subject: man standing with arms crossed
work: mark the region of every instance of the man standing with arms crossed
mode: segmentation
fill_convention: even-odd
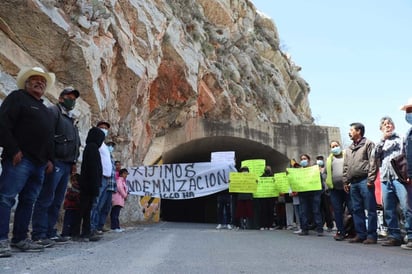
[[[70,175],[75,164],[79,156],[80,139],[78,130],[74,123],[71,111],[74,109],[76,101],[80,94],[78,90],[68,87],[63,90],[60,94],[58,104],[49,107],[53,115],[51,120],[51,124],[55,125],[54,141],[55,147],[55,159],[53,172],[47,175],[43,184],[42,189],[34,206],[32,221],[32,240],[46,247],[50,247],[56,242],[64,242],[69,240],[58,235],[55,226],[57,222],[61,205],[63,201]]]

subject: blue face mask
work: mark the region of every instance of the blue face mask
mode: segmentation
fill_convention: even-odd
[[[300,163],[301,166],[304,167],[308,166],[308,160],[301,160]]]
[[[406,113],[405,115],[405,119],[407,122],[408,123],[412,125],[412,113]]]
[[[342,151],[340,147],[338,146],[339,147],[335,147],[331,149],[331,153],[334,155],[340,155]]]
[[[112,146],[108,146],[108,149],[110,153],[112,153],[114,149],[114,147]]]
[[[324,161],[322,160],[317,160],[317,165],[323,167],[324,165]]]
[[[100,128],[104,133],[106,137],[108,134],[108,130],[104,128]]]

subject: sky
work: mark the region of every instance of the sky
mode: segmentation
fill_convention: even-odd
[[[380,140],[379,120],[384,116],[390,116],[395,121],[395,131],[404,138],[409,126],[404,119],[405,113],[399,109],[412,97],[412,0],[354,0],[338,1],[316,0],[252,0],[256,8],[272,19],[277,27],[281,43],[281,49],[290,54],[295,64],[302,67],[300,74],[308,83],[311,88],[309,102],[316,125],[340,127],[343,142],[346,146],[351,143],[348,134],[351,122],[362,122],[365,126],[365,136],[375,142]]]

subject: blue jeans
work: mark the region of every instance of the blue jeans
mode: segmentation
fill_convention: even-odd
[[[65,210],[63,226],[61,235],[66,237],[67,236],[71,236],[71,237],[80,235],[80,231],[79,227],[81,215],[80,217],[80,209],[67,209]]]
[[[377,238],[377,216],[376,207],[375,188],[374,186],[370,187],[367,186],[367,178],[358,182],[351,183],[350,189],[350,193],[352,205],[354,225],[358,238],[364,239],[368,238],[376,240]],[[368,213],[367,219],[368,223],[368,227],[366,229],[366,222],[365,209]]]
[[[111,209],[112,201],[112,191],[108,191],[107,188],[107,179],[103,177],[102,182],[102,184],[99,190],[99,195],[95,200],[92,207],[91,216],[91,230],[93,231],[102,229],[106,221],[106,219]]]
[[[232,223],[231,214],[232,210],[231,209],[231,195],[229,194],[219,194],[217,197],[217,214],[218,224],[222,224],[226,225]]]
[[[52,173],[46,175],[42,188],[34,207],[32,218],[32,236],[33,240],[49,238],[56,236],[57,229],[55,228],[59,215],[60,210],[64,197],[71,172],[72,164],[59,161],[54,162],[54,169]]]
[[[334,213],[335,221],[338,233],[342,235],[346,234],[344,223],[344,219],[345,207],[347,207],[349,212],[351,212],[350,197],[348,193],[347,193],[342,189],[331,189],[330,192],[331,197],[331,201]]]
[[[388,227],[389,237],[397,239],[402,240],[397,211],[397,207],[398,201],[403,214],[405,218],[405,228],[408,235],[408,239],[412,239],[412,185],[404,185],[397,180],[391,181],[385,181],[381,183],[382,189],[382,193],[384,209],[384,218]]]
[[[307,192],[299,192],[300,207],[301,221],[301,227],[302,231],[308,231],[309,229],[308,222],[311,215],[316,226],[316,232],[323,232],[323,226],[321,213],[320,209],[321,199],[321,191],[309,191]]]
[[[8,239],[10,216],[12,208],[16,201],[16,195],[18,195],[18,204],[14,216],[13,235],[12,242],[18,242],[27,238],[28,229],[32,213],[34,203],[39,195],[44,178],[46,165],[36,165],[26,158],[23,157],[22,161],[14,167],[11,159],[4,159],[2,162],[2,172],[0,176],[0,240]]]
[[[119,218],[120,212],[122,208],[121,206],[117,205],[112,207],[110,218],[111,216],[111,229],[119,229],[120,227]]]

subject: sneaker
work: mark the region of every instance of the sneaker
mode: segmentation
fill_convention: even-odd
[[[55,236],[50,238],[50,240],[54,241],[56,243],[64,243],[68,242],[71,238],[72,237],[68,236],[55,235]]]
[[[292,233],[297,234],[299,234],[303,231],[300,229],[297,230]]]
[[[343,241],[345,239],[344,235],[339,232],[338,231],[334,237],[335,240],[338,241]]]
[[[220,230],[218,229],[222,229],[222,225],[220,224],[218,224],[216,228],[216,229]]]
[[[39,239],[34,241],[34,243],[35,243],[44,247],[45,248],[53,247],[55,243],[53,240],[49,239],[45,238],[47,239]]]
[[[44,247],[43,246],[38,244],[27,238],[25,239],[20,241],[16,243],[11,242],[10,245],[12,247],[18,249],[23,252],[40,252],[44,251]]]
[[[261,232],[262,231],[266,229],[263,227],[260,228]]]
[[[111,231],[111,229],[104,227],[103,227],[101,231],[103,232],[107,232]]]
[[[362,242],[364,243],[362,244],[376,244],[377,242],[377,240],[376,239],[368,238]]]
[[[362,239],[357,236],[349,240],[349,243],[361,243],[367,240],[363,239]]]
[[[227,227],[228,230],[232,230],[233,229],[232,225],[228,224]]]
[[[11,254],[10,244],[9,246],[9,241],[7,240],[1,240],[0,243],[0,258],[5,257],[9,257],[13,254]]]
[[[111,231],[114,231],[112,232],[120,233],[124,231],[124,229],[118,228]]]
[[[412,241],[408,241],[406,244],[402,244],[401,247],[403,249],[408,250],[412,250]]]
[[[385,246],[401,246],[402,243],[401,240],[400,240],[393,238],[389,238],[389,239],[381,243],[383,244],[380,245]]]
[[[101,230],[97,230],[96,229],[95,234],[99,235],[103,235],[103,231]]]
[[[309,235],[309,232],[307,230],[303,230],[299,233],[297,234],[300,236],[305,236]]]
[[[89,241],[94,241],[92,242],[97,241],[98,241],[102,239],[102,238],[101,236],[96,234],[97,233],[91,233],[89,237],[88,238]]]
[[[269,227],[269,230],[272,231],[275,229],[273,227]]]

